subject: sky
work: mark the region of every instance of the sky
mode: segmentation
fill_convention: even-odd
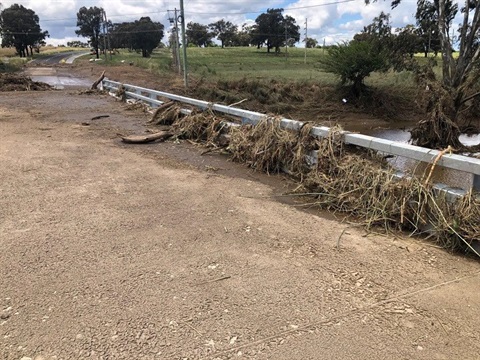
[[[256,17],[268,8],[284,8],[286,14],[295,18],[297,23],[301,28],[302,40],[305,36],[305,22],[307,22],[307,35],[318,40],[320,44],[333,44],[349,40],[382,11],[390,13],[393,27],[400,27],[415,23],[414,17],[416,0],[403,0],[401,5],[391,11],[389,3],[382,0],[366,6],[363,0],[226,0],[184,0],[186,23],[191,21],[207,24],[222,19],[227,20],[239,25],[246,23],[253,23]],[[180,0],[19,0],[0,0],[3,8],[8,7],[15,3],[20,4],[35,11],[39,17],[42,30],[47,30],[51,36],[46,43],[55,45],[64,44],[68,41],[77,40],[84,40],[76,36],[76,14],[82,6],[88,7],[95,6],[104,8],[109,19],[113,22],[120,22],[136,20],[143,16],[149,16],[152,20],[163,23],[167,32],[170,27],[167,10],[180,9]],[[162,41],[168,40],[166,35]]]

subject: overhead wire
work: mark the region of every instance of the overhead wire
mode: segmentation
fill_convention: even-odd
[[[283,10],[285,11],[307,9],[347,3],[358,1],[359,0],[339,0],[331,2],[312,5],[303,6],[295,7],[290,7]],[[135,13],[116,15],[109,15],[109,18],[113,18],[135,16],[139,16],[153,14],[157,14],[168,13],[168,10],[156,10],[143,13]],[[215,15],[237,15],[260,14],[266,12],[266,10],[256,10],[254,11],[242,11],[220,12],[215,12]],[[40,20],[43,22],[58,21],[72,20],[76,20],[78,18],[55,18],[51,19]],[[185,14],[188,15],[201,15],[212,14],[212,12],[198,12],[186,11]]]

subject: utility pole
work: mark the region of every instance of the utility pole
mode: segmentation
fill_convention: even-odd
[[[176,52],[176,57],[178,69],[178,73],[181,74],[181,70],[180,51],[179,30],[178,25],[178,17],[177,13],[178,11],[175,7],[174,12],[175,10],[175,33],[176,49],[175,54]]]
[[[171,40],[170,45],[172,52],[173,63],[176,67],[177,66],[176,57],[176,53],[177,47],[176,42],[176,38],[174,35],[175,28],[173,26],[172,33],[172,34],[169,40]],[[171,16],[170,13],[171,10],[167,10],[168,18],[169,22],[171,26],[174,24],[174,17]],[[175,14],[174,14],[175,16],[177,15]]]
[[[285,20],[285,60],[287,63],[288,59],[288,36],[287,27],[287,23]]]
[[[183,57],[184,63],[183,62],[184,72],[184,84],[187,89],[188,87],[188,83],[187,62],[186,40],[185,27],[185,18],[184,5],[184,1],[180,0],[180,14],[181,18],[182,36]]]
[[[306,18],[305,21],[305,53],[304,63],[306,64],[307,62],[307,49],[308,33],[308,18]]]
[[[178,11],[175,7],[175,10],[168,10],[169,22],[173,26],[171,32],[171,37],[172,45],[171,43],[173,61],[174,67],[177,68],[178,73],[181,74],[180,48],[180,45],[178,33]],[[170,14],[170,11],[174,12],[173,18]]]
[[[102,8],[103,12],[103,31],[104,49],[105,59],[107,62],[107,30],[106,32],[107,24],[107,20],[106,13]]]

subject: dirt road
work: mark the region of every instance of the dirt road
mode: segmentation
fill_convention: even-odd
[[[202,149],[186,143],[168,143],[143,146],[122,145],[116,133],[143,133],[145,120],[140,113],[128,111],[110,98],[79,95],[73,91],[35,93],[0,93],[0,358],[5,359],[320,359],[479,359],[480,343],[478,316],[480,312],[479,269],[478,261],[451,254],[418,240],[373,235],[316,213],[276,200],[290,183],[280,177],[267,177],[216,156],[200,156]],[[111,115],[100,120],[90,120],[94,115]]]

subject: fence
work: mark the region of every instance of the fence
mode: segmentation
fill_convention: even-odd
[[[204,109],[209,108],[218,112],[241,118],[243,123],[256,124],[267,116],[265,114],[194,99],[160,91],[153,90],[103,79],[102,85],[106,90],[115,91],[122,85],[125,89],[126,98],[141,100],[153,107],[157,107],[164,103],[158,98],[164,98]],[[343,132],[343,138],[345,143],[377,151],[383,153],[415,160],[420,162],[431,163],[437,158],[439,151],[412,145],[355,133]],[[472,187],[480,192],[480,159],[454,154],[444,154],[436,165],[467,173],[472,177]],[[435,184],[434,189],[445,194],[449,197],[455,198],[463,196],[469,189],[454,188],[444,184]],[[299,121],[283,118],[280,123],[283,128],[298,131],[304,124]],[[321,126],[312,128],[311,135],[318,137],[326,137],[329,133],[331,128]],[[311,155],[316,159],[316,152]],[[399,171],[398,176],[404,176]]]

